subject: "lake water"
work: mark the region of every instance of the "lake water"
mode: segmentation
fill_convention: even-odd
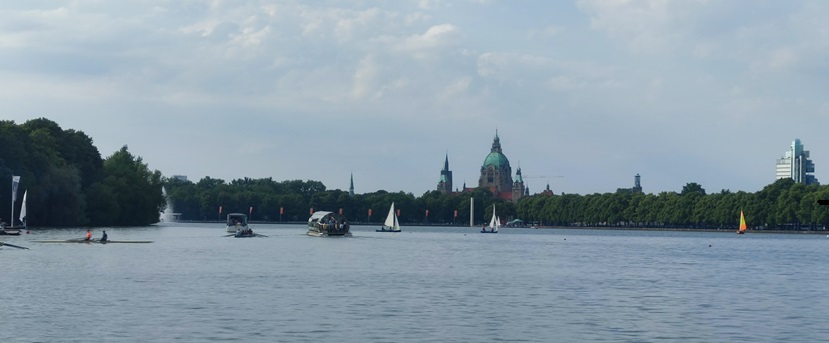
[[[224,224],[169,224],[162,226],[108,229],[110,240],[154,240],[152,244],[43,244],[32,240],[81,238],[85,230],[41,230],[19,237],[0,237],[5,242],[28,247],[31,251],[0,247],[0,342],[166,342],[181,341],[308,342],[812,342],[829,340],[829,299],[824,291],[829,283],[829,238],[822,235],[799,235],[545,229],[503,229],[499,234],[479,234],[479,228],[404,227],[403,233],[375,233],[373,227],[352,227],[353,238],[306,237],[303,225],[252,225],[268,238],[225,238]]]

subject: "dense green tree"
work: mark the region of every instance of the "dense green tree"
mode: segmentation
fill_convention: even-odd
[[[116,152],[104,161],[104,176],[103,185],[111,189],[120,208],[118,215],[120,219],[118,224],[129,226],[141,226],[158,222],[159,215],[166,204],[162,191],[161,174],[157,171],[150,171],[147,165],[143,162],[141,157],[136,157],[129,152],[127,146],[123,146],[120,150]]]

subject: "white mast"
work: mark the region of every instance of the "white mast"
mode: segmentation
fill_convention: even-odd
[[[470,227],[474,227],[474,198],[471,197],[470,200]]]

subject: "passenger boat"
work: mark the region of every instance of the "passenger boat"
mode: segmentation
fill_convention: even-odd
[[[231,213],[227,215],[227,224],[226,231],[230,233],[234,233],[240,230],[244,230],[248,228],[248,225],[246,215],[241,213]]]
[[[392,203],[389,212],[382,228],[376,230],[376,232],[401,232],[401,230],[398,219],[394,207],[394,203]]]
[[[308,228],[307,235],[320,237],[325,236],[351,236],[350,230],[350,225],[344,216],[332,212],[324,211],[317,211],[312,214],[308,221]]]

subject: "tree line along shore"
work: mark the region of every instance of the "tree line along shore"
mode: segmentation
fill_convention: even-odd
[[[329,189],[320,181],[298,180],[275,181],[271,178],[253,179],[246,177],[229,181],[208,177],[195,182],[165,177],[157,170],[150,170],[141,157],[131,154],[126,145],[108,157],[102,158],[92,139],[81,131],[63,129],[51,120],[40,118],[21,124],[0,120],[0,178],[10,180],[12,175],[21,175],[20,188],[28,190],[28,225],[35,227],[110,226],[141,226],[156,223],[168,200],[183,221],[223,221],[226,214],[235,212],[249,215],[252,221],[275,222],[304,222],[313,210],[340,211],[353,222],[380,223],[392,202],[400,211],[400,223],[414,225],[468,225],[470,221],[470,198],[474,199],[474,223],[483,223],[491,216],[493,204],[502,220],[522,219],[525,225],[566,227],[724,230],[736,229],[742,210],[750,229],[770,231],[806,231],[823,230],[829,223],[829,206],[820,206],[816,200],[829,198],[829,186],[798,184],[789,179],[777,180],[755,193],[725,190],[708,194],[700,184],[689,182],[678,192],[666,191],[655,194],[634,193],[626,188],[607,193],[550,195],[538,194],[523,198],[517,204],[497,199],[485,188],[453,195],[430,190],[418,197],[411,193],[379,191],[352,195],[343,190]],[[10,182],[0,182],[0,194],[11,194]],[[162,195],[162,186],[167,190],[167,199]]]

